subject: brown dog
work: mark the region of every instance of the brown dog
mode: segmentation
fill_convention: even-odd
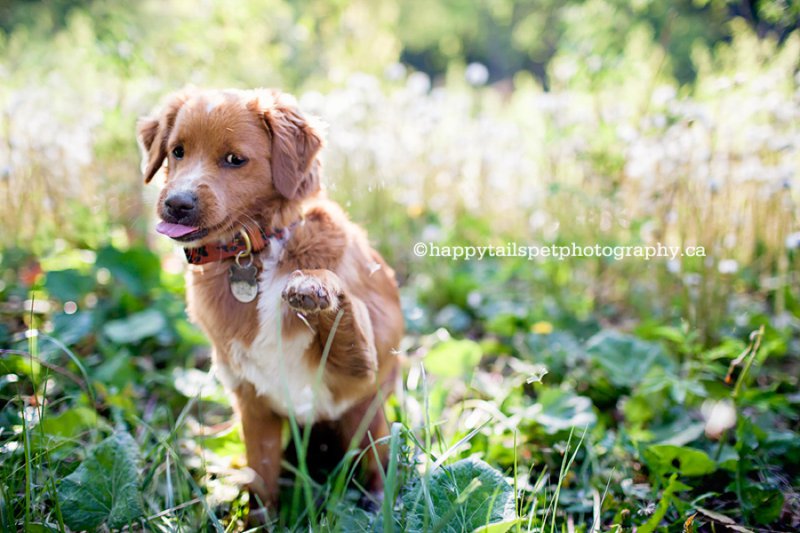
[[[188,313],[211,339],[216,374],[234,397],[243,428],[249,466],[256,473],[250,492],[269,508],[277,506],[283,421],[292,414],[301,425],[322,422],[333,426],[342,446],[348,447],[361,426],[361,447],[388,434],[381,406],[369,408],[394,370],[403,324],[394,272],[369,245],[365,232],[348,220],[339,206],[325,198],[320,189],[321,168],[317,156],[324,142],[320,132],[297,108],[294,99],[275,90],[208,91],[188,89],[170,96],[158,114],[139,120],[138,135],[145,154],[144,180],[148,183],[167,161],[166,181],[158,202],[159,231],[182,244],[191,265],[187,277]],[[365,454],[368,488],[379,495],[383,484],[374,452]],[[377,447],[382,461],[386,458],[386,446]]]

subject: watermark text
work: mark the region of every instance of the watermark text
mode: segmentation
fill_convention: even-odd
[[[580,245],[576,243],[565,245],[521,245],[515,242],[509,242],[503,245],[466,246],[454,245],[442,245],[432,242],[417,242],[413,248],[414,254],[419,257],[445,258],[456,261],[482,260],[486,258],[509,257],[524,258],[528,260],[545,259],[562,260],[573,257],[603,257],[621,260],[628,258],[639,258],[647,261],[658,258],[673,260],[679,257],[706,257],[704,246],[670,246],[659,243],[652,245],[613,246],[607,245]]]

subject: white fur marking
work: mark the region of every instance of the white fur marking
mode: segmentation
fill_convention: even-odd
[[[232,341],[230,347],[230,358],[228,366],[216,365],[216,374],[226,388],[233,389],[243,381],[253,384],[258,394],[267,398],[278,413],[287,417],[291,408],[297,419],[304,423],[317,420],[338,418],[351,406],[353,402],[335,402],[332,393],[325,384],[321,382],[314,395],[317,371],[306,363],[304,354],[316,335],[308,329],[298,329],[291,338],[279,334],[279,319],[287,306],[280,296],[289,279],[289,275],[277,275],[276,269],[278,260],[283,250],[283,242],[273,238],[270,242],[270,256],[263,259],[263,269],[259,279],[258,313],[259,319],[259,331],[251,346],[243,346],[239,341]]]

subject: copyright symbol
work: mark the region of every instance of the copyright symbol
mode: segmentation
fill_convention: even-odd
[[[413,250],[415,255],[419,257],[423,257],[427,255],[427,248],[426,244],[422,242],[419,242],[414,245]]]

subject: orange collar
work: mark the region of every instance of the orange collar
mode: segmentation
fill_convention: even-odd
[[[260,228],[255,231],[244,227],[235,235],[231,241],[206,245],[194,248],[184,248],[185,255],[189,264],[198,265],[219,261],[239,255],[244,256],[261,251],[267,247],[271,238],[276,238],[281,241],[286,239],[289,230],[299,223],[295,222],[287,228],[274,228],[267,230]]]

